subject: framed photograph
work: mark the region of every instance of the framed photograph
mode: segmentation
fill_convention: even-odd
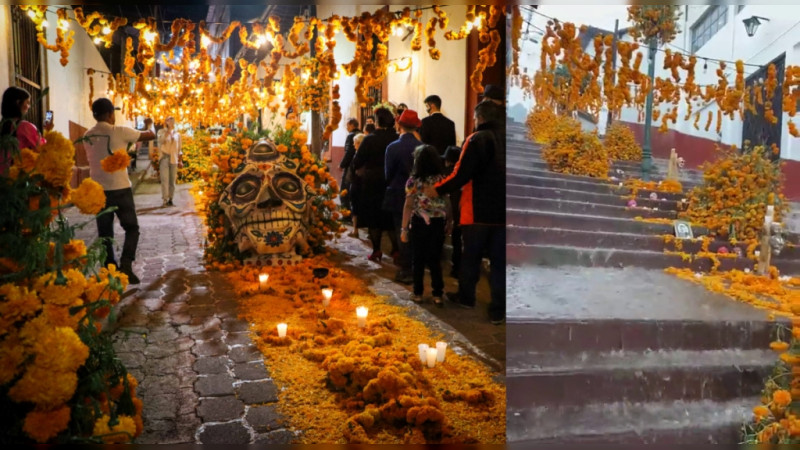
[[[682,221],[679,220],[674,222],[675,236],[679,239],[693,239],[693,233],[690,222]]]

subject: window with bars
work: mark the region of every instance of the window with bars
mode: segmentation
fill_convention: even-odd
[[[727,6],[711,6],[708,10],[691,28],[692,48],[693,53],[700,49],[706,43],[721,29],[727,24]]]
[[[13,76],[15,85],[28,91],[31,95],[31,106],[25,117],[26,120],[34,124],[41,130],[43,126],[43,108],[42,95],[43,89],[42,85],[43,73],[41,47],[37,40],[35,25],[19,8],[10,8],[12,16],[12,39],[14,70]]]

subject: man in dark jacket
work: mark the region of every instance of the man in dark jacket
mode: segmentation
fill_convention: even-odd
[[[350,184],[353,170],[351,166],[356,152],[354,141],[354,137],[360,133],[358,121],[354,118],[350,118],[347,122],[346,127],[348,134],[345,141],[344,148],[344,155],[340,164],[339,168],[343,170],[342,174],[341,189],[350,191]],[[350,198],[350,194],[341,197],[342,207],[349,210],[351,209]]]
[[[460,270],[458,295],[448,295],[449,299],[466,308],[474,308],[476,304],[475,288],[480,275],[480,266],[484,250],[488,250],[491,267],[490,277],[491,301],[489,308],[489,317],[493,324],[502,324],[505,318],[505,248],[506,244],[505,231],[505,149],[496,135],[497,124],[505,114],[504,108],[490,101],[483,101],[474,108],[476,131],[466,139],[459,160],[450,176],[428,190],[426,194],[432,196],[444,195],[461,188],[460,219],[464,248]]]
[[[387,183],[387,188],[383,207],[392,213],[395,230],[398,234],[402,227],[402,218],[406,195],[405,186],[410,174],[413,163],[413,151],[423,143],[416,139],[413,133],[422,124],[415,111],[406,109],[397,120],[397,126],[400,136],[396,141],[387,146],[385,164],[385,175]],[[412,257],[410,244],[401,242],[399,244],[400,248],[395,263],[398,267],[395,280],[404,283],[409,284],[413,282],[412,269]]]
[[[424,101],[429,116],[421,120],[420,139],[423,143],[431,145],[437,148],[439,154],[443,156],[448,146],[456,145],[456,134],[454,122],[446,117],[441,112],[441,98],[435,94],[427,97]]]

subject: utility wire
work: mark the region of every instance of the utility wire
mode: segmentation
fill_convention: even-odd
[[[704,61],[721,62],[728,64],[736,65],[736,61],[732,61],[708,57],[703,57],[695,55],[671,43],[666,43],[669,45],[681,51],[684,56],[695,56],[698,60],[703,59]],[[550,20],[564,23],[566,21],[546,15],[533,8],[528,7],[528,10]],[[766,67],[765,65],[761,65],[748,63],[744,63],[745,66],[755,67],[762,69]],[[637,42],[618,39],[618,42],[623,42],[632,44]],[[662,52],[666,52],[666,49],[656,48],[656,51]],[[790,28],[784,35],[790,31]]]

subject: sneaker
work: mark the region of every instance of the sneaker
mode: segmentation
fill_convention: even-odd
[[[167,206],[174,206],[172,199],[169,199],[167,203]]]
[[[491,324],[496,325],[501,325],[505,323],[505,319],[503,318],[501,319],[494,319],[490,320]]]
[[[441,296],[434,296],[432,300],[434,304],[435,305],[440,308],[444,308],[444,301]]]
[[[419,304],[420,302],[421,304],[423,299],[421,295],[412,294],[410,298],[412,302]]]
[[[164,200],[162,204],[162,207],[166,207],[169,206],[169,202],[168,200]]]

